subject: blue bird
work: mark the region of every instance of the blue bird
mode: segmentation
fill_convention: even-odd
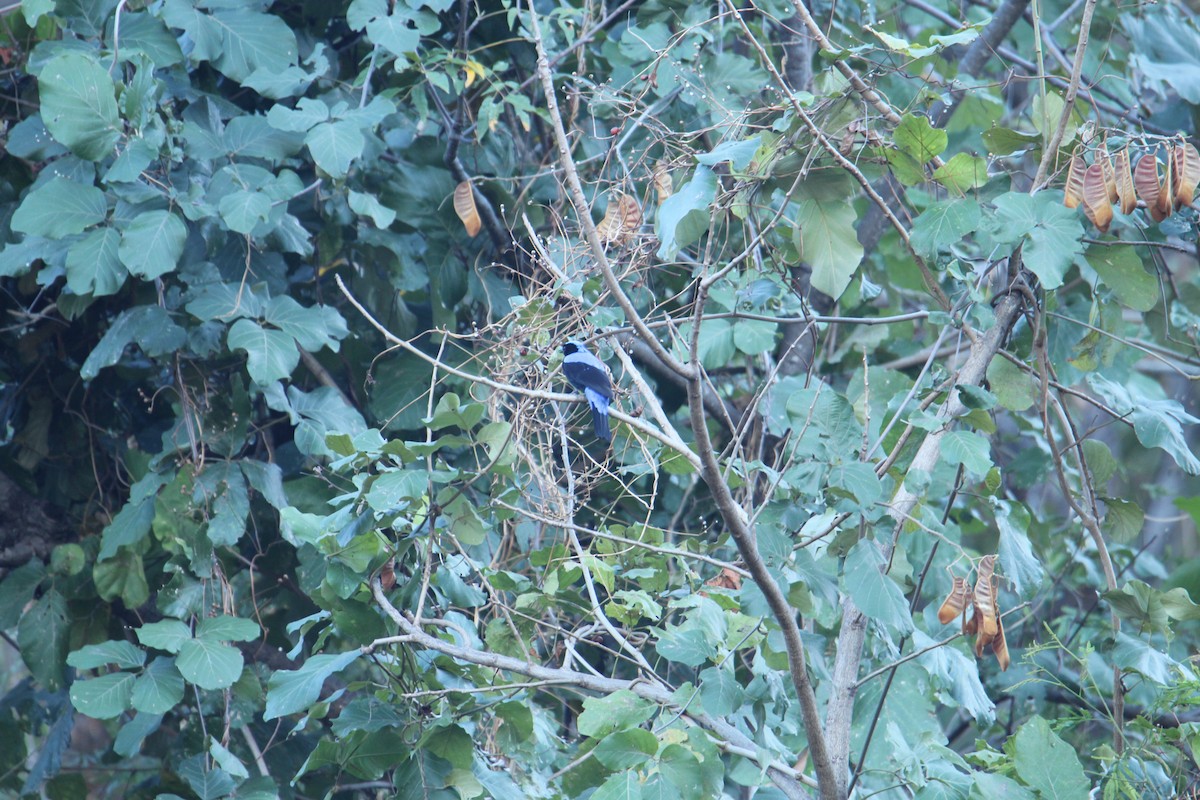
[[[564,356],[562,368],[565,376],[572,386],[584,394],[592,411],[595,434],[604,441],[611,441],[611,433],[609,423],[609,407],[612,396],[612,386],[608,371],[604,364],[597,358],[581,343],[569,340],[561,346]]]

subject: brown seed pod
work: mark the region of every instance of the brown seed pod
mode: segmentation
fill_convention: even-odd
[[[1086,172],[1087,166],[1081,157],[1075,156],[1070,160],[1064,192],[1064,205],[1068,208],[1076,208],[1082,200],[1083,194],[1084,173]]]
[[[974,596],[973,600],[976,613],[979,617],[980,640],[986,639],[985,644],[989,643],[998,631],[998,623],[996,611],[996,588],[994,584],[994,567],[996,555],[987,555],[982,558],[977,566],[977,579],[974,590]]]
[[[940,624],[947,624],[962,614],[966,607],[970,594],[969,584],[964,577],[954,576],[952,589],[939,608],[937,616]]]
[[[1093,163],[1086,171],[1084,179],[1083,198],[1083,205],[1085,213],[1102,234],[1107,232],[1113,219],[1113,211],[1107,184],[1102,165]]]
[[[1146,153],[1139,159],[1134,169],[1133,179],[1137,195],[1146,205],[1148,213],[1155,222],[1161,222],[1167,215],[1159,213],[1157,206],[1161,185],[1159,177],[1157,157],[1154,153]]]
[[[1113,165],[1118,197],[1122,213],[1127,215],[1136,208],[1137,201],[1131,169],[1128,149],[1124,148],[1113,156]]]

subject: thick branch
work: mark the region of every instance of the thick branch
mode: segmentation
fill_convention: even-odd
[[[392,605],[384,593],[378,579],[371,582],[371,592],[377,604],[402,632],[403,636],[380,639],[363,649],[369,652],[378,647],[396,643],[407,643],[445,654],[453,658],[493,669],[524,675],[541,682],[572,685],[599,694],[610,694],[622,690],[629,691],[648,701],[667,707],[678,708],[669,691],[661,685],[638,679],[626,681],[564,669],[548,667],[499,654],[458,646],[423,631]],[[693,711],[688,711],[684,714],[699,726],[723,740],[723,748],[763,766],[775,785],[790,798],[801,800],[812,797],[805,787],[813,782],[801,773],[776,761],[764,761],[761,748],[752,740],[724,721]]]

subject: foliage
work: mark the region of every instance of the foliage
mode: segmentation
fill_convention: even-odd
[[[1194,146],[1200,25],[1186,6],[1004,1],[994,8],[940,3],[826,4],[639,3],[254,0],[29,0],[3,18],[5,152],[0,160],[0,274],[8,320],[0,353],[0,490],[13,519],[0,528],[0,622],[8,666],[0,716],[0,794],[266,798],[337,796],[677,798],[760,797],[1175,797],[1195,788],[1200,737],[1195,520],[1200,511],[1192,378],[1200,361]],[[613,447],[592,439],[585,406],[559,375],[559,346],[583,338],[614,371]]]

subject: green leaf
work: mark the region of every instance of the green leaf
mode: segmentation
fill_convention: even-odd
[[[96,719],[110,719],[116,717],[129,708],[135,679],[132,673],[118,672],[73,683],[70,690],[70,698],[75,708],[82,713]]]
[[[981,187],[988,182],[987,159],[965,153],[958,153],[934,171],[933,178],[952,192],[964,195]]]
[[[78,669],[94,669],[112,664],[124,669],[141,667],[145,663],[146,652],[130,642],[124,641],[109,641],[85,646],[71,653],[67,658],[67,664]]]
[[[256,191],[239,190],[221,198],[218,208],[222,218],[230,229],[240,234],[249,234],[259,225],[268,220],[272,207],[271,199],[266,194]]]
[[[1117,543],[1127,543],[1136,539],[1141,532],[1144,524],[1144,511],[1134,501],[1105,497],[1103,499],[1107,508],[1102,525],[1102,529],[1106,537]]]
[[[92,577],[100,597],[109,602],[119,597],[128,608],[138,608],[149,600],[149,587],[145,575],[143,562],[140,556],[128,549],[121,549],[114,558],[96,563],[93,568]]]
[[[142,212],[123,231],[118,251],[121,261],[131,273],[148,281],[175,270],[183,251],[187,235],[186,225],[175,213],[163,210]]]
[[[948,463],[956,466],[961,464],[972,474],[983,477],[992,466],[990,455],[990,445],[988,439],[976,433],[968,431],[952,431],[944,435],[942,442],[942,457]]]
[[[1062,205],[1060,192],[1044,191],[1032,196],[1024,193],[1009,192],[998,197],[994,202],[997,212],[994,218],[998,239],[1016,245],[1025,240],[1023,259],[1025,266],[1037,276],[1046,290],[1055,289],[1062,285],[1065,274],[1082,248],[1083,228],[1076,210],[1066,208]]]
[[[386,228],[394,222],[396,217],[395,211],[383,205],[374,195],[351,190],[349,194],[349,205],[351,209],[360,215],[370,217],[376,227]]]
[[[1047,800],[1086,800],[1089,796],[1090,786],[1076,752],[1050,729],[1049,724],[1039,716],[1035,716],[1018,728],[1009,748],[1017,774],[1025,784],[1035,789]]]
[[[146,624],[137,629],[137,635],[140,642],[147,647],[151,647],[171,653],[178,653],[184,642],[192,638],[191,632],[187,625],[179,620],[170,619]]]
[[[862,539],[855,544],[847,555],[843,575],[843,582],[846,590],[859,608],[868,618],[902,633],[907,633],[914,629],[907,602],[899,586],[895,581],[881,572],[885,562],[876,543],[869,539]]]
[[[856,214],[849,202],[806,198],[800,203],[795,236],[802,258],[812,265],[811,286],[836,300],[844,292],[863,257],[864,251],[858,241],[855,229]]]
[[[941,251],[945,251],[957,244],[968,234],[978,230],[982,212],[978,201],[970,199],[957,199],[934,203],[925,209],[914,221],[911,233],[911,243],[920,255],[932,259]]]
[[[159,729],[163,718],[163,714],[150,714],[138,712],[132,719],[121,726],[113,742],[113,752],[126,758],[130,758],[138,753],[145,738]]]
[[[641,728],[632,728],[614,732],[602,739],[592,752],[599,762],[609,769],[616,771],[633,769],[645,763],[658,752],[658,738],[651,732]]]
[[[710,225],[710,206],[715,198],[717,178],[712,169],[699,164],[690,180],[664,201],[659,208],[656,218],[656,232],[661,242],[657,257],[666,261],[674,259],[681,249],[698,241]]]
[[[111,153],[120,136],[120,120],[115,97],[115,85],[107,70],[89,56],[73,51],[53,57],[44,64],[39,74],[39,90],[42,119],[51,134],[80,158],[89,161],[98,161]]]
[[[299,363],[300,355],[292,336],[282,331],[265,328],[253,320],[239,319],[230,329],[227,336],[227,344],[231,350],[243,349],[248,355],[247,368],[251,378],[262,387],[288,377]]]
[[[50,571],[56,575],[71,576],[79,574],[87,564],[87,555],[82,546],[74,543],[59,544],[52,550],[50,565]]]
[[[345,319],[332,306],[322,305],[305,307],[289,296],[273,297],[261,311],[264,321],[277,327],[293,337],[301,348],[314,352],[326,347],[335,352],[339,349],[339,341],[349,334]]]
[[[33,598],[36,591],[46,574],[45,565],[40,561],[35,559],[9,572],[0,582],[0,630],[8,630],[17,625],[25,608]]]
[[[86,228],[103,221],[107,215],[107,206],[104,193],[94,186],[81,184],[59,176],[44,183],[27,194],[12,217],[11,226],[14,231],[51,238],[59,238],[83,232]]]
[[[184,680],[175,665],[175,659],[167,657],[157,657],[137,678],[132,688],[131,703],[134,709],[147,714],[167,714],[183,701],[185,686]]]
[[[745,691],[736,679],[731,668],[709,667],[700,672],[700,681],[701,699],[705,712],[714,717],[726,717],[741,707],[745,701]]]
[[[244,661],[242,654],[236,648],[204,638],[194,638],[181,643],[175,666],[183,677],[203,689],[211,690],[224,689],[233,685],[241,674]]]
[[[405,725],[407,721],[393,706],[374,697],[356,697],[347,704],[332,723],[331,729],[337,738],[344,738],[355,731],[373,732],[388,727],[399,727]],[[520,706],[528,712],[526,706]],[[497,714],[502,713],[497,708]]]
[[[43,15],[50,14],[54,9],[54,0],[23,0],[20,5],[26,24],[32,29],[36,27],[40,19]]]
[[[777,329],[778,326],[774,323],[758,320],[739,320],[734,323],[733,332],[733,340],[738,350],[748,355],[760,355],[774,349]]]
[[[1014,591],[1019,595],[1024,595],[1027,589],[1038,585],[1044,576],[1041,562],[1034,553],[1028,535],[1031,520],[1029,510],[1022,504],[1015,501],[996,501],[995,514],[999,535],[998,551],[1005,575],[1012,583]]]
[[[629,771],[614,774],[608,777],[590,796],[590,800],[642,800],[642,786],[636,772]]]
[[[999,156],[1004,156],[1039,147],[1042,143],[1042,137],[1038,134],[1023,133],[1013,130],[1000,127],[992,127],[983,133],[981,137],[983,142],[989,153]]]
[[[120,314],[93,350],[80,368],[80,376],[86,380],[94,378],[102,369],[117,364],[121,359],[128,344],[135,341],[145,354],[152,357],[172,355],[185,345],[187,340],[186,332],[171,320],[168,312],[159,305],[135,307]]]
[[[424,745],[433,753],[445,759],[455,766],[462,769],[469,769],[472,764],[474,753],[474,743],[470,735],[460,726],[456,724],[449,724],[433,728],[429,733]]]
[[[403,58],[416,51],[420,41],[420,32],[409,26],[413,19],[410,12],[402,6],[393,6],[393,12],[376,17],[367,22],[366,29],[368,36],[372,42],[381,46],[394,55]]]
[[[1023,411],[1031,407],[1035,402],[1036,394],[1032,376],[1003,357],[998,357],[991,360],[987,369],[987,380],[1000,405],[1011,411]]]
[[[1092,245],[1085,253],[1085,258],[1107,286],[1111,288],[1121,303],[1130,308],[1144,312],[1152,310],[1160,301],[1160,291],[1158,279],[1146,271],[1134,247],[1129,245],[1109,246]]]
[[[122,287],[128,272],[121,263],[118,254],[120,234],[115,228],[103,227],[89,233],[82,239],[71,245],[66,261],[67,283],[72,292],[82,295],[89,294],[98,297],[114,294]]]
[[[923,115],[905,114],[893,133],[895,145],[903,152],[909,155],[921,164],[931,161],[936,156],[940,155],[946,149],[948,142],[948,135],[945,130],[933,127],[928,118]]]
[[[198,623],[196,630],[196,637],[208,639],[212,641],[253,641],[260,636],[261,630],[257,623],[248,619],[223,615],[217,617],[205,618]]]
[[[69,627],[66,599],[57,591],[51,588],[21,617],[17,630],[17,642],[21,656],[30,672],[43,688],[53,692],[63,685],[64,678],[64,664],[67,656]]]
[[[316,164],[333,178],[345,177],[352,161],[361,155],[366,141],[358,124],[343,120],[320,123],[311,129],[305,137],[305,141]]]
[[[269,680],[265,711],[262,718],[267,721],[306,710],[318,700],[323,683],[327,678],[355,661],[362,653],[358,650],[353,650],[340,654],[323,654],[310,657],[299,670],[277,670]]]
[[[670,744],[664,748],[659,758],[659,771],[667,781],[675,790],[673,797],[683,800],[693,798],[699,799],[704,796],[703,775],[704,770],[696,754],[691,750],[679,744]]]
[[[636,727],[652,717],[658,710],[657,705],[638,696],[629,690],[622,689],[605,696],[586,698],[583,703],[584,709],[577,721],[578,730],[582,735],[599,738],[617,730]]]
[[[828,480],[829,487],[841,490],[856,500],[855,511],[873,505],[882,495],[883,487],[872,466],[865,462],[853,461],[848,463],[837,465],[831,469]]]
[[[1200,462],[1190,449],[1184,425],[1193,426],[1200,420],[1184,411],[1182,406],[1176,401],[1147,395],[1137,384],[1122,385],[1108,379],[1097,373],[1090,373],[1087,381],[1108,405],[1112,406],[1118,413],[1132,418],[1136,435],[1140,442],[1147,447],[1158,447],[1170,454],[1179,466],[1189,474],[1200,474]],[[1162,391],[1155,387],[1155,392]]]
[[[226,76],[240,82],[249,77],[255,70],[262,69],[278,73],[295,64],[298,50],[296,37],[290,26],[278,17],[249,9],[216,9],[211,17],[220,32],[221,40],[220,54],[213,60],[213,65]]]

